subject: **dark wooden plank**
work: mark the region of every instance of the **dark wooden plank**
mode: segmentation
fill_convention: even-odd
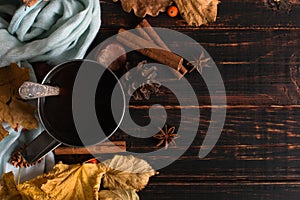
[[[243,31],[239,30],[230,32],[221,30],[211,31],[212,30],[200,31],[192,31],[186,30],[181,32],[199,42],[208,52],[217,65],[222,76],[228,97],[228,105],[291,105],[299,103],[299,97],[298,85],[293,82],[293,77],[291,77],[291,67],[299,65],[299,60],[292,59],[295,54],[299,55],[300,39],[300,32],[295,30],[285,31],[269,31],[265,30],[255,31]],[[202,104],[209,104],[209,100],[205,91],[207,92],[205,85],[200,76],[198,76],[194,73],[186,76],[192,82]],[[189,44],[178,41],[169,41],[165,38],[166,43],[172,48],[178,48],[178,45],[184,51],[189,49],[196,48],[196,44]],[[103,31],[109,35],[113,35],[116,30],[112,29],[104,29]],[[95,41],[93,45],[94,47],[102,41]],[[195,53],[194,57],[198,56]]]
[[[285,196],[291,199],[296,199],[300,193],[299,187],[300,173],[299,167],[300,163],[299,154],[300,143],[297,124],[299,123],[298,116],[300,111],[299,108],[281,107],[257,107],[249,108],[237,107],[239,108],[229,108],[224,129],[219,141],[211,153],[205,159],[199,159],[197,156],[204,133],[200,131],[193,144],[185,154],[180,159],[164,169],[159,170],[160,174],[156,177],[152,178],[147,188],[140,193],[142,199],[150,199],[154,197],[158,199],[228,199],[262,199],[266,198],[277,199],[281,199]],[[157,150],[153,145],[157,144],[155,140],[151,142],[133,138],[129,138],[130,144],[129,150],[139,152]],[[204,120],[200,122],[200,130],[206,130],[208,117],[204,116]],[[208,113],[210,111],[201,110],[204,115]],[[172,115],[172,119],[177,118]]]
[[[282,31],[280,30],[260,30],[256,31],[248,30],[235,30],[231,31],[217,30],[211,30],[191,31],[187,29],[179,31],[182,33],[190,37],[204,47],[212,57],[216,63],[225,65],[262,64],[264,63],[271,64],[277,63],[282,64],[287,63],[292,54],[299,49],[300,41],[299,31],[295,30]],[[188,48],[195,49],[197,48],[197,43],[193,44],[181,41],[173,41],[162,35],[165,42],[169,45],[171,49],[176,49],[180,51],[184,51]],[[92,45],[95,46],[100,43],[104,39],[117,33],[118,28],[102,28],[100,31],[99,36]],[[129,28],[134,28],[135,24]]]
[[[239,107],[235,108],[233,107],[227,109],[227,114],[222,134],[215,148],[205,160],[263,160],[267,160],[294,159],[298,160],[300,144],[298,125],[300,121],[297,116],[300,114],[300,107],[265,107],[267,108],[259,107],[247,108]],[[189,119],[199,124],[199,128],[198,133],[191,148],[191,152],[186,152],[185,156],[197,156],[197,152],[202,144],[202,140],[206,133],[210,118],[210,109],[201,109],[201,115],[200,119]],[[128,150],[131,151],[146,149],[156,150],[155,149],[156,140],[152,138],[148,140],[133,137],[129,138],[123,138],[128,140]],[[169,125],[178,127],[180,122],[180,115],[172,110],[174,112],[168,113],[172,121],[168,121]],[[134,119],[139,124],[145,121],[148,121],[148,114],[146,111],[142,113],[136,112]],[[183,147],[177,146],[176,148],[185,148]],[[155,120],[159,119],[151,119]]]
[[[205,26],[197,27],[186,26],[185,22],[179,17],[172,19],[168,17],[163,13],[158,17],[146,17],[153,26],[164,27],[179,31],[193,38],[207,50],[217,64],[225,84],[227,95],[227,114],[224,128],[218,142],[210,154],[202,159],[197,156],[210,121],[211,109],[209,96],[207,89],[200,75],[195,73],[190,74],[186,77],[194,87],[199,103],[199,107],[182,108],[185,109],[200,109],[201,113],[200,119],[189,119],[194,123],[199,123],[199,130],[191,146],[187,147],[178,145],[174,148],[187,150],[178,160],[166,167],[159,170],[160,174],[150,179],[149,185],[143,190],[139,192],[141,199],[298,199],[300,194],[300,133],[298,128],[300,111],[298,81],[298,73],[294,73],[292,66],[299,66],[299,60],[292,60],[292,55],[300,48],[300,5],[294,6],[289,14],[281,13],[276,13],[264,5],[263,1],[243,0],[223,0],[219,6],[217,22]],[[110,0],[101,1],[102,13],[102,26],[91,48],[95,46],[106,38],[117,33],[119,27],[134,28],[141,19],[123,12],[120,3],[114,3]],[[113,135],[112,140],[125,140],[129,151],[142,153],[157,150],[157,140],[150,138],[145,139],[135,138],[119,130]],[[167,107],[169,125],[178,127],[180,119],[179,105],[174,95],[164,88],[164,95],[152,97],[152,102],[161,103]],[[146,124],[150,121],[148,115],[149,101],[132,102],[131,107],[133,118],[140,124]],[[67,163],[75,163],[82,162],[92,157],[91,155],[71,155],[69,156],[56,156],[56,161],[62,160]],[[190,44],[170,41],[170,47],[191,48],[196,44]],[[167,157],[148,158],[150,163]],[[112,155],[101,155],[101,159],[112,157]],[[142,58],[137,55],[137,60]]]
[[[244,185],[239,183],[241,182],[237,181],[232,184],[228,184],[221,182],[208,184],[206,183],[195,185],[175,185],[177,184],[169,185],[158,185],[156,186],[151,184],[145,189],[140,192],[139,193],[141,199],[190,199],[194,200],[205,199],[246,199],[272,199],[276,200],[285,199],[297,200],[299,197],[299,189],[300,189],[298,184],[286,184],[285,182],[277,184],[272,183],[268,184],[263,183],[254,185]]]

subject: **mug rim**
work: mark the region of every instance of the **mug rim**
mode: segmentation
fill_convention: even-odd
[[[123,87],[119,79],[114,72],[110,69],[101,64],[96,61],[89,59],[72,59],[67,61],[60,63],[52,68],[45,76],[42,81],[41,84],[45,84],[46,81],[48,81],[50,76],[51,76],[64,65],[74,62],[91,62],[96,64],[104,68],[110,72],[113,75],[117,81],[116,85],[119,85],[120,89],[121,89],[123,102],[122,114],[118,123],[115,124],[117,124],[115,128],[108,136],[101,140],[94,143],[95,144],[85,145],[86,144],[79,145],[67,143],[57,138],[53,135],[52,131],[49,131],[49,127],[46,126],[43,120],[41,108],[42,106],[42,100],[48,97],[44,97],[38,98],[37,103],[37,110],[41,125],[43,126],[45,130],[48,134],[50,136],[55,140],[67,146],[76,147],[90,146],[94,145],[99,144],[109,139],[116,131],[119,128],[123,118],[125,114],[125,105],[126,99]]]

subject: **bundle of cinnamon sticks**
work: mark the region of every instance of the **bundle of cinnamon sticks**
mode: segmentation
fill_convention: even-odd
[[[130,31],[126,31],[125,29],[121,28],[117,36],[117,40],[121,43],[131,48],[152,59],[168,66],[174,69],[180,73],[179,78],[185,75],[188,71],[183,64],[183,58],[175,53],[171,52],[167,45],[165,44],[157,33],[145,18],[141,23],[136,26],[138,33],[138,35]]]

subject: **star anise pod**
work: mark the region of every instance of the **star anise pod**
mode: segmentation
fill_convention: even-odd
[[[203,51],[202,51],[198,58],[194,60],[189,62],[188,65],[190,65],[195,69],[201,74],[202,74],[203,68],[208,67],[209,67],[209,63],[211,60],[211,59],[208,55],[207,57]]]
[[[176,144],[174,140],[178,138],[180,136],[174,133],[175,129],[175,127],[174,126],[170,128],[166,127],[168,126],[166,125],[164,130],[160,128],[160,132],[154,135],[153,137],[161,141],[155,146],[162,146],[160,145],[165,144],[165,149],[167,149],[169,144],[170,143],[175,146],[176,146]]]

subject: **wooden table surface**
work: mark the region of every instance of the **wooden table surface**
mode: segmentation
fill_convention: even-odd
[[[202,159],[197,156],[207,129],[210,117],[210,105],[209,96],[203,87],[197,87],[201,114],[198,133],[189,149],[176,161],[167,167],[159,170],[160,174],[151,178],[147,187],[139,193],[141,199],[299,199],[300,195],[300,97],[300,61],[300,5],[293,6],[289,14],[275,12],[264,5],[263,0],[222,0],[218,7],[218,14],[217,21],[206,26],[196,27],[187,26],[184,20],[179,17],[169,18],[164,12],[157,17],[146,17],[153,26],[168,28],[184,33],[198,42],[204,47],[214,60],[223,78],[227,95],[227,114],[225,124],[220,139],[210,154]],[[101,1],[102,19],[102,25],[98,35],[92,46],[96,45],[108,37],[117,33],[120,26],[129,29],[133,28],[142,20],[131,14],[123,13],[120,3],[114,3],[110,0]],[[157,141],[153,139],[141,140],[119,131],[113,136],[113,140],[126,140],[128,151],[139,152],[154,150]],[[67,163],[75,163],[85,161],[89,156],[70,155],[72,156],[56,156],[56,161],[62,160]],[[147,112],[143,112],[142,102],[131,111],[143,116],[141,120],[147,119]],[[199,79],[191,77],[191,82],[199,85]],[[162,101],[172,103],[172,99],[164,99],[160,97]],[[175,119],[179,117],[175,114],[170,116]]]

